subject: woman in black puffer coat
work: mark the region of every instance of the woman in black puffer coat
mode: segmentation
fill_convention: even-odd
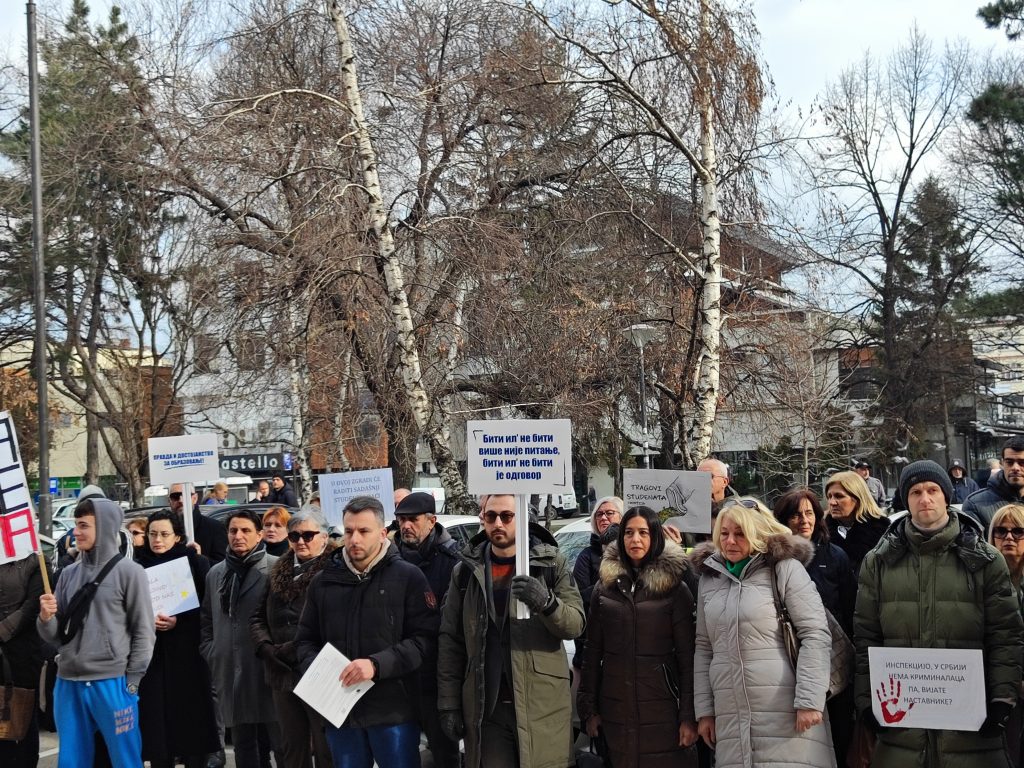
[[[594,506],[590,516],[591,537],[589,546],[581,551],[577,557],[573,570],[573,578],[581,594],[585,614],[589,611],[591,596],[599,580],[599,570],[605,546],[614,541],[617,534],[617,527],[624,510],[624,503],[621,498],[614,496],[607,496],[600,499]],[[576,669],[582,668],[586,637],[586,631],[574,640],[575,650],[571,665]]]

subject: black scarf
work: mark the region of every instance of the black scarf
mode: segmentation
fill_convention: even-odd
[[[238,556],[229,549],[224,561],[226,568],[226,573],[221,583],[219,593],[223,612],[228,616],[232,616],[236,605],[240,588],[248,572],[254,564],[263,559],[266,555],[265,544],[261,541],[251,550],[243,556]]]
[[[191,566],[191,555],[195,554],[194,550],[189,548],[182,542],[178,542],[170,549],[164,553],[158,554],[152,551],[147,540],[145,547],[134,549],[133,558],[136,562],[144,568],[149,568],[156,565],[183,557],[189,557]]]

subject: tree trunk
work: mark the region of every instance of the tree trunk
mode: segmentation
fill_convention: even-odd
[[[300,497],[311,495],[313,487],[311,457],[306,430],[306,420],[308,412],[308,366],[306,360],[306,350],[298,331],[299,324],[296,315],[301,304],[299,297],[293,295],[290,299],[288,310],[289,335],[290,343],[294,345],[288,357],[289,385],[289,400],[291,416],[293,449],[297,456],[301,489],[296,489],[296,495]]]
[[[331,0],[328,7],[340,48],[342,97],[351,114],[357,149],[357,161],[367,199],[369,228],[367,235],[375,255],[378,270],[383,279],[390,306],[395,342],[399,349],[399,367],[406,396],[417,427],[428,445],[449,502],[457,509],[475,508],[475,503],[468,498],[460,470],[451,451],[447,423],[447,410],[442,402],[431,403],[422,375],[413,319],[405,286],[402,264],[398,259],[379,180],[377,156],[364,113],[358,81],[354,50],[344,12],[338,0]]]

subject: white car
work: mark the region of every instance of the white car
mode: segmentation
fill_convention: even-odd
[[[553,533],[560,550],[569,562],[570,566],[574,565],[579,553],[589,545],[592,532],[590,516],[572,521]]]
[[[439,514],[436,519],[448,532],[459,545],[460,550],[466,546],[471,538],[479,532],[481,524],[478,517],[465,515],[449,515]]]

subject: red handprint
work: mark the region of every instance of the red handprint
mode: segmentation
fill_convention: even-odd
[[[888,692],[884,681],[876,692],[881,707],[884,723],[889,724],[895,724],[901,722],[905,716],[914,706],[913,701],[904,709],[894,708],[898,705],[901,695],[901,682],[890,676],[889,681]]]

